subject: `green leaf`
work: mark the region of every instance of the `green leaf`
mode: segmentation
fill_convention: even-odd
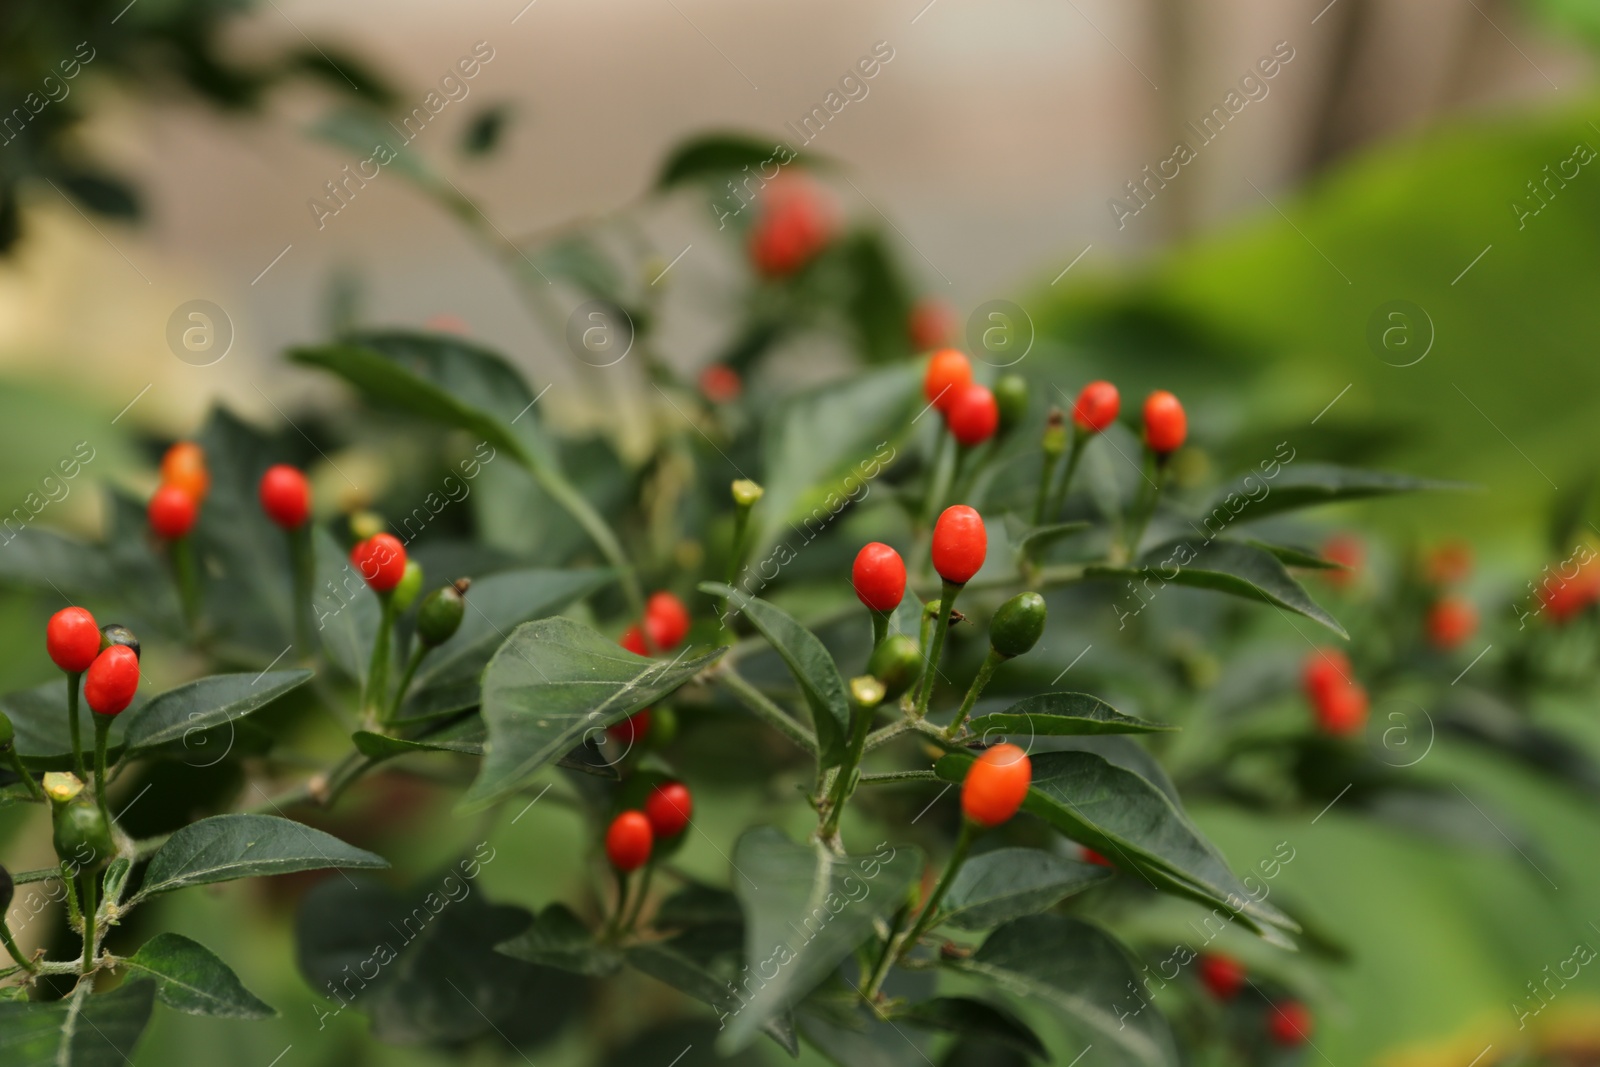
[[[1120,868],[1138,874],[1153,886],[1225,911],[1268,939],[1283,945],[1288,941],[1273,928],[1295,931],[1295,923],[1275,908],[1253,899],[1241,881],[1230,871],[1224,859],[1165,793],[1145,778],[1088,751],[1045,752],[1032,757],[1032,782],[1024,807],[1076,841],[1095,849]],[[956,752],[939,759],[934,771],[947,781],[961,782],[975,757],[967,752]]]
[[[380,621],[381,611],[379,600],[325,529],[312,530],[315,580],[312,602],[312,617],[319,639],[328,658],[353,680],[364,684]]]
[[[398,722],[454,713],[480,704],[482,674],[492,655],[518,625],[550,614],[606,585],[614,577],[609,571],[593,569],[548,570],[528,569],[500,572],[474,581],[467,595],[467,606],[459,630],[447,641],[429,652],[419,669],[410,694],[401,711]]]
[[[185,739],[194,733],[224,724],[245,716],[310,680],[313,672],[307,670],[290,670],[256,674],[242,673],[206,677],[160,694],[133,713],[124,741],[134,753]]]
[[[1103,867],[1070,859],[1052,852],[1031,848],[1003,848],[975,855],[962,866],[948,892],[940,921],[966,930],[990,929],[1010,920],[1046,910],[1065,898],[1112,876],[1112,872]]]
[[[92,995],[92,982],[83,982],[65,999],[48,1002],[0,1002],[0,1062],[10,1067],[127,1067],[153,1010],[155,986],[146,981],[129,982],[108,994]]]
[[[1075,521],[1034,526],[1024,518],[1013,513],[1007,513],[1003,519],[1009,543],[1021,559],[1032,559],[1057,541],[1090,528],[1092,523],[1085,521]]]
[[[593,977],[603,977],[613,973],[622,965],[621,955],[613,948],[599,945],[593,934],[571,910],[558,902],[545,908],[528,928],[516,937],[498,944],[495,951],[513,958]]]
[[[163,932],[148,940],[134,955],[122,962],[131,970],[149,975],[155,980],[157,994],[165,1005],[189,1014],[252,1019],[266,1018],[277,1014],[273,1009],[246,990],[232,970],[208,949],[194,941],[175,933]]]
[[[1123,949],[1100,929],[1080,921],[1058,916],[1034,916],[1018,919],[994,931],[974,955],[953,965],[960,971],[991,979],[1007,992],[1040,1000],[1060,1016],[1065,1025],[1084,1039],[1112,1046],[1146,1067],[1175,1067],[1179,1060],[1167,1023],[1154,1006],[1132,991],[1140,988],[1138,976]]]
[[[1340,564],[1325,558],[1309,550],[1294,546],[1278,545],[1247,538],[1244,543],[1271,554],[1286,566],[1320,570],[1340,570],[1345,568]]]
[[[894,1019],[927,1029],[956,1034],[997,1043],[1023,1054],[1041,1060],[1049,1059],[1045,1046],[1031,1028],[1013,1013],[1004,1008],[979,999],[964,997],[940,997],[911,1005],[893,1015]]]
[[[389,862],[375,854],[355,847],[321,831],[281,817],[251,814],[229,814],[209,817],[179,829],[152,855],[136,900],[192,885],[326,868],[386,868]]]
[[[882,363],[907,357],[911,352],[908,322],[913,304],[912,295],[895,260],[879,232],[864,230],[847,236],[839,249],[843,262],[852,277],[845,311],[858,336],[861,350],[868,362]]]
[[[1014,704],[1002,711],[975,717],[969,725],[970,732],[983,739],[986,745],[994,745],[1005,739],[1028,748],[1025,739],[1041,736],[1162,732],[1176,730],[1174,726],[1124,715],[1092,695],[1066,692],[1039,694]]]
[[[460,803],[460,812],[480,810],[520,789],[540,769],[582,742],[677,689],[722,655],[722,648],[695,659],[666,661],[637,656],[597,632],[572,620],[559,617],[522,624],[491,658],[483,679],[482,716],[488,731],[487,750],[477,778]]]
[[[461,135],[460,148],[462,154],[471,157],[481,157],[491,155],[498,147],[513,110],[509,104],[502,103],[486,107],[474,115]]]
[[[1248,522],[1288,511],[1314,506],[1424,490],[1464,490],[1473,488],[1467,484],[1322,464],[1285,465],[1275,479],[1269,479],[1253,474],[1245,476],[1218,491],[1206,508],[1207,518],[1216,517],[1217,522]],[[1260,492],[1262,486],[1268,487],[1266,494],[1252,500],[1252,494]]]
[[[1259,601],[1299,613],[1348,638],[1346,631],[1335,619],[1317,604],[1274,555],[1257,547],[1235,541],[1180,538],[1156,546],[1142,553],[1134,567],[1094,566],[1086,568],[1085,577],[1124,577],[1145,579],[1146,588],[1157,594],[1166,583],[1208,589]],[[1151,588],[1150,580],[1160,583]]]
[[[800,156],[787,147],[770,139],[735,133],[716,133],[699,136],[678,144],[666,159],[656,179],[655,187],[659,192],[692,180],[720,180],[732,172],[740,172],[747,166],[759,169],[765,163],[788,165],[798,162],[805,166],[817,168],[827,165],[822,157]]]
[[[821,640],[782,610],[758,598],[750,597],[721,583],[705,582],[698,587],[712,596],[727,596],[731,607],[736,608],[767,641],[785,664],[802,690],[812,714],[819,746],[818,758],[823,768],[839,764],[844,759],[846,742],[850,727],[850,702],[837,667]]]
[[[28,690],[0,695],[0,709],[11,719],[15,733],[15,750],[31,768],[66,770],[71,766],[71,740],[67,710],[67,683],[62,676]],[[137,715],[140,705],[136,704],[113,719],[110,730],[108,750],[120,751],[131,718]],[[79,719],[82,738],[92,751],[93,715],[79,694]]]
[[[720,1020],[731,1016],[738,1010],[739,1000],[728,990],[733,975],[720,978],[693,959],[675,950],[667,943],[654,943],[632,947],[626,951],[627,962],[640,971],[715,1009]],[[792,1016],[785,1011],[768,1019],[760,1028],[792,1056],[798,1056],[799,1046]]]
[[[745,1046],[765,1021],[791,1009],[872,933],[874,922],[901,905],[922,867],[921,851],[905,845],[895,849],[884,842],[872,855],[840,856],[817,842],[797,845],[774,827],[757,827],[740,836],[733,853],[734,889],[746,916],[746,961],[753,972],[777,971],[728,1022],[719,1044],[724,1054]]]
[[[769,558],[780,568],[831,525],[849,502],[869,498],[876,478],[897,457],[898,447],[924,403],[919,387],[921,368],[911,364],[898,364],[798,394],[769,414],[764,423],[762,445],[764,494],[749,555],[754,562]]]

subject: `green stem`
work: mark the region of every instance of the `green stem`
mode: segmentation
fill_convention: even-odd
[[[972,493],[980,475],[994,454],[993,441],[972,447],[960,446],[957,473],[950,496],[952,503],[966,503]]]
[[[915,925],[902,941],[896,956],[902,956],[913,948],[922,935],[932,926],[938,908],[960,868],[964,862],[975,838],[975,825],[969,820],[963,819],[959,835],[944,872],[924,906]]]
[[[876,711],[876,705],[866,707],[856,703],[853,712],[852,727],[845,759],[839,768],[828,801],[826,818],[821,828],[820,835],[824,841],[830,841],[837,833],[844,807],[858,782],[857,772],[865,750],[865,745]]]
[[[1036,488],[1036,495],[1032,523],[1034,527],[1043,526],[1052,482],[1061,457],[1046,453],[1042,459],[1039,482]]]
[[[397,718],[408,690],[422,661],[431,649],[413,634],[416,646],[409,658],[403,673],[391,708],[385,721],[391,723]]]
[[[64,886],[70,927],[82,929],[82,922],[76,889],[77,883],[76,873],[67,862],[63,861],[59,864],[60,878]]]
[[[633,904],[620,926],[620,932],[625,933],[632,931],[643,908],[648,892],[655,865],[653,856],[645,866]]]
[[[83,897],[83,918],[84,924],[81,974],[88,975],[94,968],[97,944],[97,914],[96,891],[97,875],[85,871],[79,878]]]
[[[891,965],[897,940],[903,926],[911,911],[909,905],[902,905],[894,914],[884,945],[871,974],[862,987],[862,996],[870,1006],[875,1000]]]
[[[818,751],[818,744],[815,737],[741,675],[730,667],[724,667],[714,675],[715,679],[759,717],[766,721],[799,747],[814,756]]]
[[[295,529],[286,531],[293,574],[293,596],[294,630],[301,659],[309,658],[313,653],[310,623],[312,616],[312,599],[314,584],[314,565],[311,535],[311,525],[309,521]]]
[[[80,781],[86,781],[88,777],[83,756],[81,740],[81,728],[79,718],[79,686],[82,673],[67,674],[68,696],[68,718],[75,772]]]
[[[3,916],[0,916],[0,940],[14,960],[22,967],[30,973],[37,974],[39,970],[38,964],[23,954],[16,943]]]
[[[932,640],[932,647],[925,669],[926,678],[916,705],[915,718],[925,718],[930,698],[937,682],[938,668],[954,602],[965,584],[943,580],[942,585],[939,618],[935,625]]]
[[[931,628],[938,615],[939,606],[937,602],[931,601],[924,604],[921,615],[918,643],[918,649],[926,664],[930,651]],[[911,695],[911,703],[914,708],[924,687],[931,682],[931,672],[925,668],[916,680]]]
[[[363,713],[368,722],[379,723],[384,721],[383,712],[387,699],[387,680],[389,656],[394,617],[391,593],[378,593],[381,607],[380,622],[373,646],[363,700]]]
[[[111,827],[111,817],[107,803],[105,785],[107,757],[107,744],[109,731],[115,716],[93,714],[95,733],[95,757],[94,780],[97,803],[108,827]]]
[[[931,546],[931,531],[940,510],[940,504],[948,493],[955,463],[955,442],[951,435],[942,432],[935,450],[934,462],[929,473],[929,483],[923,503],[922,513],[916,528],[916,534],[910,571],[917,574],[926,568],[928,553]]]
[[[200,592],[199,577],[191,537],[185,536],[175,539],[171,544],[172,557],[184,620],[191,633],[195,630],[200,612]]]
[[[888,635],[890,612],[869,611],[872,619],[873,631],[873,649],[881,645]]]
[[[1147,445],[1144,456],[1144,480],[1130,520],[1125,548],[1129,561],[1136,559],[1141,540],[1158,503],[1165,472],[1165,457],[1156,455]]]
[[[1078,430],[1075,425],[1071,444],[1067,453],[1065,470],[1058,484],[1052,493],[1046,514],[1046,521],[1055,522],[1059,517],[1069,495],[1071,483],[1090,435]]]
[[[609,942],[615,938],[621,929],[621,922],[627,903],[631,886],[631,875],[612,866],[617,888],[615,907],[606,925],[602,940]]]
[[[967,718],[975,702],[999,665],[1007,658],[991,647],[966,694],[955,718],[945,732],[947,738],[954,738]]]
[[[4,756],[5,761],[11,769],[26,785],[31,796],[37,799],[43,799],[45,795],[40,785],[23,764],[13,744],[6,749]]]

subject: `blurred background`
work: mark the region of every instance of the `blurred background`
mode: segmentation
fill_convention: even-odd
[[[884,232],[916,292],[944,300],[963,324],[988,300],[1011,300],[1032,324],[1035,363],[1057,367],[1069,393],[1094,372],[1198,396],[1197,436],[1240,439],[1240,455],[1292,432],[1301,452],[1472,483],[1473,491],[1356,507],[1339,516],[1413,543],[1465,539],[1483,562],[1474,586],[1484,613],[1507,614],[1541,566],[1595,533],[1589,500],[1600,417],[1600,106],[1594,76],[1600,6],[1585,0],[1193,0],[736,4],[720,0],[388,2],[16,1],[0,13],[0,501],[22,501],[80,441],[93,443],[90,478],[50,504],[49,525],[92,532],[101,518],[89,479],[150,487],[152,443],[193,433],[216,402],[268,427],[343,400],[328,380],[287,366],[280,353],[350,322],[459,328],[506,353],[552,393],[546,418],[628,439],[646,387],[625,382],[603,401],[558,328],[582,298],[557,285],[533,308],[506,274],[578,226],[609,227],[643,201],[673,146],[711,130],[801,144],[820,158],[842,213]],[[1333,1065],[1600,1062],[1600,978],[1585,970],[1528,1029],[1529,984],[1581,942],[1600,946],[1600,838],[1591,807],[1536,776],[1496,769],[1489,790],[1540,837],[1549,854],[1466,852],[1339,818],[1275,826],[1221,811],[1196,814],[1237,864],[1291,840],[1298,856],[1282,878],[1348,942],[1353,961],[1328,977],[1341,1009],[1325,1020],[1318,1054]],[[159,1016],[140,1063],[438,1063],[443,1057],[371,1047],[357,1018],[329,1019],[293,970],[284,910],[232,931],[230,895],[270,893],[239,883],[167,920],[213,945],[284,1017],[254,1026]],[[654,199],[623,234],[650,251],[650,275],[684,292],[713,291],[742,270],[737,249],[716,238],[717,205],[698,191]],[[658,337],[661,357],[688,371],[705,365],[728,345],[725,307],[710,297],[670,311]],[[544,852],[578,847],[558,826],[486,829],[511,848],[484,875],[491,892],[525,897]],[[364,181],[347,177],[367,157],[351,106],[403,120],[428,107],[403,154]],[[0,605],[0,630],[20,652],[0,672],[7,687],[39,680],[35,603]],[[826,340],[795,338],[779,373],[803,380],[829,365]],[[196,300],[223,354],[179,356]],[[1471,776],[1477,756],[1442,752],[1453,773]],[[470,56],[477,72],[441,92],[441,80]],[[1570,725],[1593,736],[1592,707],[1571,707]],[[715,878],[723,865],[709,848],[688,860]],[[452,1062],[503,1062],[481,1045]],[[869,55],[878,73],[840,87]],[[580,1062],[559,1046],[538,1062]]]

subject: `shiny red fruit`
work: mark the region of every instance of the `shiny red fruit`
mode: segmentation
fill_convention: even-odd
[[[1169,454],[1182,446],[1186,437],[1187,424],[1185,411],[1177,398],[1169,391],[1159,390],[1150,394],[1146,399],[1143,410],[1146,443],[1158,454]]]
[[[210,480],[202,448],[194,442],[178,442],[169,448],[163,458],[160,468],[162,483],[176,486],[186,491],[198,503],[203,502],[209,493]]]
[[[949,344],[956,336],[958,325],[955,311],[949,304],[934,298],[925,298],[916,303],[909,314],[907,326],[909,339],[914,349],[920,352]]]
[[[658,650],[668,651],[681,644],[690,630],[691,620],[688,610],[681,600],[670,592],[663,591],[652,594],[646,604],[644,623],[646,633],[650,641]]]
[[[355,545],[350,554],[351,563],[366,582],[376,592],[385,593],[394,589],[404,576],[407,560],[405,547],[396,537],[387,533],[379,533]]]
[[[1031,764],[1025,752],[1018,746],[1006,743],[987,749],[968,770],[962,789],[961,802],[964,814],[974,822],[985,827],[997,826],[1009,820],[1023,803],[1031,783]]]
[[[606,730],[608,737],[629,749],[634,745],[643,741],[649,732],[651,724],[651,708],[643,708],[628,718],[609,726]]]
[[[655,838],[670,838],[682,832],[690,822],[693,810],[693,801],[689,789],[681,782],[674,781],[658,785],[647,797],[645,811]]]
[[[1460,596],[1448,595],[1438,600],[1429,611],[1426,622],[1429,641],[1436,647],[1445,651],[1454,649],[1470,638],[1476,630],[1478,619],[1477,611],[1471,602]]]
[[[261,506],[271,521],[283,528],[291,530],[300,527],[309,516],[311,504],[309,484],[304,474],[296,468],[285,464],[280,464],[269,467],[260,481],[258,490]]]
[[[1303,672],[1304,685],[1308,696],[1314,703],[1333,691],[1352,682],[1353,670],[1350,660],[1343,651],[1332,648],[1324,648],[1313,652],[1306,661]]]
[[[981,384],[971,383],[958,390],[944,409],[945,418],[951,433],[962,446],[973,447],[993,437],[999,422],[999,408],[992,391]]]
[[[1358,683],[1350,683],[1334,689],[1316,702],[1315,709],[1319,724],[1323,731],[1334,736],[1344,737],[1359,734],[1365,727],[1369,709],[1369,698],[1365,688]]]
[[[1246,972],[1242,964],[1231,957],[1216,953],[1207,953],[1200,956],[1197,965],[1198,977],[1214,998],[1224,1001],[1232,1000],[1243,988],[1246,981]]]
[[[129,647],[122,645],[111,645],[97,656],[86,672],[83,687],[85,701],[94,713],[113,717],[128,707],[136,693],[140,677],[138,655]]]
[[[1566,622],[1600,599],[1600,556],[1577,566],[1572,578],[1566,577],[1562,572],[1569,565],[1565,562],[1559,565],[1557,571],[1543,579],[1537,592],[1542,608],[1558,624]]]
[[[926,400],[937,410],[946,411],[957,395],[964,387],[972,383],[973,375],[970,359],[963,353],[951,347],[934,352],[930,358],[925,372],[923,389]]]
[[[198,515],[198,504],[189,491],[176,485],[166,484],[159,488],[150,500],[147,511],[148,519],[152,531],[160,538],[172,540],[186,536],[192,530]]]
[[[1273,1041],[1282,1046],[1297,1046],[1309,1041],[1315,1028],[1309,1008],[1297,1001],[1286,1001],[1270,1006],[1268,1018],[1268,1032]]]
[[[967,582],[980,570],[986,557],[987,537],[983,521],[977,511],[967,505],[954,505],[943,512],[937,521],[932,539],[931,556],[934,567],[944,580],[960,584]]]
[[[650,822],[644,813],[634,810],[621,812],[613,821],[607,831],[605,839],[605,849],[609,860],[616,869],[625,873],[630,872],[644,865],[649,859],[653,845],[653,834]]]
[[[629,627],[618,640],[620,646],[638,655],[647,656],[651,654],[645,640],[643,629],[637,624]]]
[[[858,553],[852,568],[852,583],[858,599],[870,610],[885,613],[894,611],[903,599],[907,581],[905,565],[899,554],[889,546],[876,541],[864,546]]]
[[[785,176],[773,181],[763,189],[761,213],[750,233],[750,252],[752,263],[761,274],[776,278],[792,274],[807,264],[831,242],[838,227],[834,208],[824,192],[812,182],[801,176]]]
[[[100,653],[101,633],[91,613],[82,607],[72,606],[60,610],[51,617],[47,625],[46,643],[49,656],[60,669],[68,673],[80,673],[88,669]]]
[[[738,372],[723,364],[714,364],[702,370],[698,382],[702,394],[711,402],[717,404],[729,403],[738,398],[742,391],[742,380]]]
[[[1120,410],[1120,394],[1114,385],[1103,380],[1092,382],[1083,387],[1075,401],[1073,411],[1073,422],[1082,433],[1101,433],[1116,420]]]

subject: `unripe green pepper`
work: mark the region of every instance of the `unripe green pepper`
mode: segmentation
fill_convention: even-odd
[[[1043,597],[1034,592],[1024,592],[1006,601],[995,613],[990,624],[991,644],[996,653],[1009,658],[1022,655],[1032,649],[1042,635],[1046,622],[1046,606]]]
[[[923,658],[916,641],[908,635],[901,633],[889,636],[875,648],[868,664],[868,673],[883,684],[885,691],[882,700],[892,700],[898,697],[913,685],[922,673]]]
[[[132,630],[122,624],[108,624],[101,627],[101,652],[114,645],[120,645],[130,648],[138,659],[140,655],[141,649],[139,640]]]
[[[55,811],[53,840],[58,859],[87,870],[96,869],[108,862],[115,855],[108,823],[99,806],[89,799],[79,797],[57,806]]]
[[[437,647],[451,638],[458,630],[464,615],[465,605],[464,596],[470,585],[470,579],[463,578],[430,594],[422,601],[417,614],[416,632],[419,640],[428,648]]]
[[[650,747],[657,750],[666,747],[676,738],[679,727],[678,716],[671,707],[657,707],[652,708],[651,727],[648,737]]]
[[[1030,391],[1027,381],[1020,375],[1013,373],[1004,375],[996,382],[993,391],[998,410],[998,433],[1003,436],[1013,430],[1026,418],[1029,402]]]
[[[391,593],[391,606],[397,614],[408,609],[415,600],[421,589],[424,578],[423,570],[420,564],[414,560],[408,560],[400,580]]]

